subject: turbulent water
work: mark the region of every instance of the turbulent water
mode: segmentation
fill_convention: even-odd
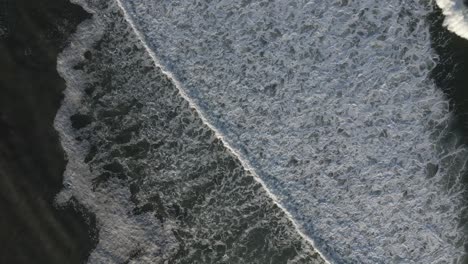
[[[437,5],[441,8],[445,16],[444,24],[449,30],[466,39],[468,39],[468,9],[465,3],[464,5],[465,0],[436,0]]]
[[[99,242],[88,263],[324,263],[304,238],[298,235],[292,223],[268,195],[265,190],[226,148],[199,116],[180,95],[178,90],[154,63],[129,26],[116,3],[106,0],[83,3],[90,12],[96,12],[93,20],[81,25],[71,45],[59,58],[59,69],[68,86],[65,102],[56,120],[69,161],[65,175],[65,189],[57,199],[60,204],[73,196],[95,213],[99,223]]]
[[[0,1],[0,38],[5,38],[8,32],[8,27],[7,23],[10,10],[10,6],[8,1]]]
[[[451,129],[452,118],[448,102],[429,77],[437,59],[432,49],[426,17],[432,10],[428,1],[321,1],[281,0],[259,1],[190,1],[122,0],[79,2],[94,14],[94,19],[82,24],[71,45],[59,58],[59,68],[68,85],[65,102],[56,120],[69,161],[65,177],[65,189],[57,199],[59,203],[74,197],[96,213],[100,226],[100,242],[90,257],[90,263],[110,263],[126,261],[130,263],[322,263],[324,258],[337,263],[450,263],[464,254],[465,233],[461,213],[464,206],[463,187],[460,183],[467,159],[467,149],[458,143],[457,136]]]

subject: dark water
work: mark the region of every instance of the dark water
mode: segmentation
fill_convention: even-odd
[[[275,204],[255,178],[223,144],[182,96],[172,81],[157,67],[125,19],[121,10],[114,2],[93,0],[88,2],[96,13],[95,18],[102,31],[93,44],[82,48],[78,42],[60,61],[60,70],[65,79],[73,83],[68,88],[64,108],[71,111],[60,110],[57,125],[62,133],[69,136],[63,143],[70,156],[70,168],[65,175],[71,187],[66,189],[74,196],[84,200],[95,211],[100,224],[100,241],[90,257],[91,263],[229,263],[273,263],[277,264],[296,263],[324,263],[317,252],[299,235],[285,213]],[[70,101],[75,102],[80,100],[75,109]],[[66,127],[68,122],[73,129],[60,129]]]
[[[463,131],[463,141],[466,143],[468,139],[468,54],[468,40],[464,39],[449,31],[442,25],[444,18],[439,8],[434,4],[435,10],[429,18],[432,42],[432,45],[439,57],[440,61],[432,72],[432,77],[435,81],[438,87],[441,88],[450,100],[451,106],[457,118],[457,128]]]
[[[434,2],[434,11],[428,18],[430,27],[432,46],[439,57],[439,61],[437,65],[431,73],[431,76],[439,88],[443,90],[445,94],[450,101],[450,106],[455,116],[454,122],[451,128],[458,134],[459,140],[459,144],[468,144],[468,40],[462,38],[446,29],[443,25],[444,15]],[[468,212],[464,211],[460,221],[460,226],[463,226],[466,233],[468,220]],[[468,184],[468,174],[466,171],[463,176],[463,183]],[[462,263],[468,263],[468,258],[466,254]],[[468,244],[465,244],[465,251],[468,252]],[[468,195],[464,201],[468,204]]]
[[[96,246],[98,233],[96,229],[95,218],[73,199],[67,207],[59,209],[53,206],[54,197],[62,187],[62,176],[66,163],[56,132],[53,128],[53,121],[60,104],[65,84],[56,71],[56,61],[58,53],[65,47],[67,39],[79,23],[90,16],[80,8],[63,0],[0,0],[0,24],[5,28],[4,35],[0,37],[0,239],[0,263],[82,263],[86,261],[92,249]],[[459,37],[445,29],[442,25],[443,17],[437,7],[435,12],[429,17],[434,48],[440,57],[440,61],[431,76],[451,100],[451,106],[458,118],[453,127],[459,130],[463,144],[468,142],[468,41]],[[154,212],[156,218],[164,219],[184,214],[174,206],[162,214],[157,214],[160,202],[157,198],[153,203],[135,202],[139,206],[135,213]],[[89,124],[85,116],[76,115],[72,121],[78,128]],[[94,47],[94,58],[102,58],[97,50],[107,45],[101,42]],[[179,239],[183,239],[184,233],[176,233]],[[133,199],[140,190],[133,189]],[[97,185],[103,183],[108,178],[104,177]],[[91,64],[83,68],[93,68]],[[96,91],[89,91],[90,95]]]
[[[52,205],[56,194],[62,187],[62,176],[66,163],[57,134],[53,127],[53,120],[60,105],[65,84],[56,72],[56,63],[57,55],[66,44],[67,39],[81,21],[89,17],[81,8],[64,0],[0,0],[0,24],[3,33],[0,37],[0,216],[0,263],[83,263],[96,243],[94,215],[88,213],[76,202],[72,202],[64,208],[58,209]]]

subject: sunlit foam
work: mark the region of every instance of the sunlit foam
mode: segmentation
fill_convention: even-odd
[[[449,30],[466,39],[468,39],[468,8],[466,3],[462,0],[436,0],[437,5],[441,8],[444,15],[445,15],[444,24]]]

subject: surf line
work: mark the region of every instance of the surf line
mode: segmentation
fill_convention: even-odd
[[[285,214],[294,227],[296,231],[306,242],[310,244],[313,248],[327,264],[331,264],[332,262],[316,246],[314,241],[308,236],[302,232],[299,226],[296,222],[293,217],[281,204],[276,196],[269,190],[264,182],[255,171],[248,161],[242,157],[241,153],[231,146],[224,137],[222,133],[209,122],[204,113],[188,95],[182,85],[173,74],[164,67],[155,53],[147,44],[145,37],[138,29],[130,16],[126,10],[122,0],[115,0],[122,11],[125,19],[129,24],[154,62],[155,66],[159,68],[165,76],[166,76],[171,80],[178,90],[180,95],[188,102],[190,107],[196,111],[204,124],[208,126],[215,134],[215,137],[220,140],[227,149],[238,159],[245,170],[250,172],[255,180],[259,183],[266,192],[268,196]]]

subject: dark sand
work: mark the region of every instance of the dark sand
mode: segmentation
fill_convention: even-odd
[[[60,105],[65,84],[56,71],[56,62],[58,54],[66,44],[67,39],[81,21],[89,17],[81,8],[64,0],[0,0],[0,25],[7,29],[7,34],[0,35],[0,225],[0,263],[84,263],[96,243],[95,219],[93,215],[88,213],[77,203],[71,204],[65,208],[57,209],[53,204],[54,197],[62,187],[62,177],[66,162],[57,134],[53,127],[54,118]]]

